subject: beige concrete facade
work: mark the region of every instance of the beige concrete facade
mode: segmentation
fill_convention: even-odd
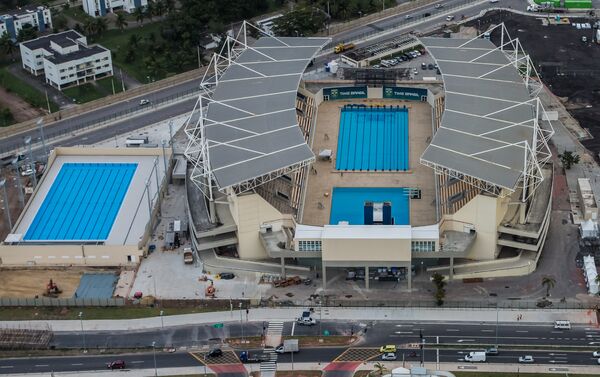
[[[254,193],[249,193],[238,195],[232,193],[228,197],[232,216],[237,226],[238,252],[240,259],[251,260],[267,259],[268,257],[259,237],[261,227],[264,223],[273,222],[282,219],[283,215],[259,195]],[[280,229],[274,229],[275,232]]]
[[[307,181],[307,193],[301,223],[309,225],[323,225],[329,223],[331,204],[331,194],[334,187],[415,187],[421,189],[422,199],[411,201],[410,223],[414,226],[428,225],[436,223],[435,190],[434,174],[431,169],[419,163],[419,159],[432,137],[431,108],[427,102],[420,102],[377,99],[356,99],[352,100],[325,101],[318,107],[317,123],[314,131],[312,149],[316,156],[322,149],[332,149],[334,158],[330,161],[323,161],[317,160],[313,165]],[[359,172],[339,171],[335,170],[340,116],[340,107],[350,103],[372,105],[406,105],[409,110],[409,164],[410,170],[405,172]]]
[[[589,178],[578,178],[578,184],[577,189],[578,193],[579,205],[582,216],[583,221],[591,220],[596,221],[598,220],[598,209],[596,199],[592,190]]]
[[[495,259],[500,250],[497,244],[498,236],[498,228],[509,206],[510,197],[501,198],[483,194],[479,194],[462,207],[462,208],[452,215],[445,215],[442,221],[441,228],[444,230],[450,230],[463,232],[467,232],[472,229],[476,232],[477,237],[468,254],[468,258],[476,260],[490,260]]]

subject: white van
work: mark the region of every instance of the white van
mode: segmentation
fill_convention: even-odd
[[[571,325],[570,321],[566,320],[558,320],[554,322],[554,328],[557,329],[565,329],[569,330],[571,329]]]

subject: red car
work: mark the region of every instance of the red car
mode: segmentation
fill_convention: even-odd
[[[117,361],[113,361],[107,364],[108,369],[123,369],[126,367],[126,363],[122,360],[115,360]]]

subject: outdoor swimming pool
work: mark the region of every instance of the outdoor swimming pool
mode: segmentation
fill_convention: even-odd
[[[99,241],[107,239],[128,189],[137,167],[137,163],[64,163],[24,237],[25,241],[61,241],[65,240],[74,241]]]
[[[407,225],[410,223],[409,210],[409,191],[404,188],[367,188],[345,187],[334,187],[332,197],[332,206],[330,216],[330,224],[337,224],[341,221],[348,221],[350,225],[364,225],[364,204],[366,201],[377,202],[391,202],[392,206],[392,215],[395,225]]]
[[[358,105],[345,105],[341,110],[336,162],[336,169],[354,171],[404,171],[409,169],[408,124],[408,110],[404,107],[370,107]]]

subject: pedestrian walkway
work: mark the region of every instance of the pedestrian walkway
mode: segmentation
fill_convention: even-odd
[[[264,351],[265,354],[269,355],[270,361],[265,361],[260,363],[260,369],[261,377],[274,377],[277,369],[277,362],[278,354],[271,348],[269,348]]]
[[[284,321],[270,321],[268,327],[266,334],[266,338],[265,343],[268,346],[272,347],[276,347],[281,343]]]
[[[545,326],[556,320],[568,320],[572,323],[588,326],[597,326],[598,322],[595,311],[591,310],[538,309],[518,310],[475,309],[466,307],[462,309],[428,308],[377,308],[372,307],[356,308],[344,308],[332,307],[323,312],[322,320],[331,321],[399,321],[428,322],[442,321],[447,322],[472,322],[474,317],[479,322],[496,322],[498,316],[499,321],[505,323],[521,323],[528,326],[535,325]],[[159,328],[164,323],[164,327],[207,324],[239,321],[240,312],[236,310],[227,315],[222,311],[169,316],[159,317],[121,320],[63,320],[37,321],[0,321],[0,326],[14,325],[29,326],[48,325],[54,331],[81,331],[82,322],[85,331],[127,331]],[[248,316],[248,321],[253,322],[261,321],[278,322],[277,326],[284,321],[293,321],[297,314],[299,309],[295,308],[258,308],[250,310]],[[523,316],[521,321],[516,320],[519,313]],[[276,331],[274,326],[271,331]]]

